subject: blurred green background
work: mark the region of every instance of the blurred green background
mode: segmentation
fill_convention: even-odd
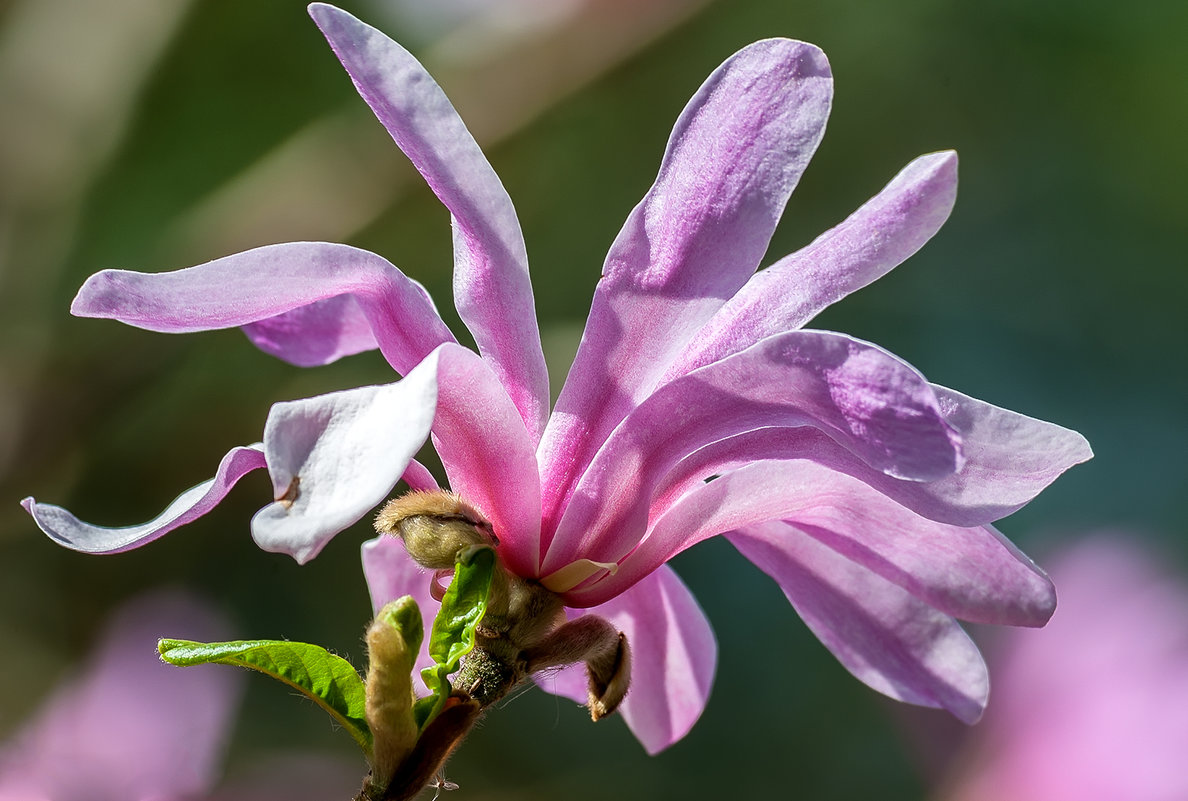
[[[1105,526],[1155,540],[1181,569],[1186,565],[1188,410],[1184,186],[1188,186],[1188,5],[1180,2],[861,2],[857,0],[548,3],[486,4],[494,17],[427,20],[384,0],[341,3],[420,53],[469,122],[515,201],[527,240],[542,331],[558,391],[608,245],[654,177],[671,123],[704,77],[729,54],[758,37],[789,36],[815,42],[829,54],[838,89],[825,141],[791,201],[766,262],[794,250],[846,216],[917,154],[952,147],[961,153],[961,189],[952,219],[924,250],[890,275],[825,312],[815,323],[885,345],[940,384],[1083,432],[1098,454],[1000,527],[1035,556]],[[12,0],[0,3],[0,499],[0,641],[5,655],[0,693],[0,740],[9,735],[90,645],[95,627],[118,601],[160,584],[188,586],[215,599],[245,635],[321,642],[362,665],[361,633],[371,611],[357,558],[367,521],[347,530],[307,567],[257,549],[247,535],[250,515],[270,499],[266,476],[249,475],[214,514],[141,550],[110,557],[85,557],[51,545],[16,504],[29,493],[108,526],[145,521],[185,488],[209,477],[226,449],[257,440],[271,403],[392,378],[378,353],[303,372],[255,351],[237,330],[176,337],[68,316],[69,302],[84,278],[100,268],[174,269],[271,241],[332,238],[379,252],[427,286],[453,328],[449,218],[370,115],[297,0]],[[491,714],[449,765],[466,798],[786,797],[921,799],[929,782],[897,708],[851,678],[802,626],[775,586],[724,543],[706,542],[675,562],[715,624],[722,652],[710,707],[688,738],[650,759],[618,719],[592,726],[581,710],[534,689]],[[352,742],[315,709],[261,678],[252,679],[227,768],[232,777],[272,750],[315,749],[354,759]]]

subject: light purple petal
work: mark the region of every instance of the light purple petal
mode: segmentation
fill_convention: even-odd
[[[539,337],[523,238],[512,203],[498,177],[439,86],[411,54],[377,30],[332,6],[315,2],[309,11],[352,79],[358,91],[452,215],[454,230],[455,265],[454,290],[458,312],[474,337],[480,352],[491,364],[524,419],[534,443],[540,438],[549,410],[548,379]]]
[[[950,475],[961,465],[958,438],[944,420],[930,385],[912,368],[881,349],[837,333],[795,331],[773,337],[670,383],[645,400],[614,432],[582,478],[562,518],[544,564],[545,572],[556,571],[580,556],[602,561],[618,561],[642,537],[657,486],[680,460],[709,444],[757,428],[800,426],[818,427],[874,470],[919,481]]]
[[[1092,458],[1092,451],[1086,439],[1077,432],[992,405],[938,385],[933,385],[947,422],[960,433],[966,462],[961,471],[932,483],[927,489],[936,502],[920,509],[921,513],[939,520],[964,524],[969,520],[995,520],[1010,514],[1024,506],[1068,468]]]
[[[896,586],[790,526],[777,521],[729,534],[728,538],[750,560],[775,579],[805,623],[851,673],[872,688],[895,699],[914,704],[947,709],[966,724],[976,722],[985,706],[989,689],[988,674],[978,649],[955,621]]]
[[[877,471],[826,434],[814,428],[770,426],[749,431],[714,442],[682,459],[664,478],[655,491],[648,514],[654,519],[708,476],[719,475],[755,461],[805,459],[856,478],[918,514],[939,522],[965,527],[986,525],[1021,508],[1068,468],[1091,457],[1087,442],[1076,432],[970,399],[934,385],[946,422],[956,428],[962,440],[963,469],[949,476],[928,482],[902,480]]]
[[[857,480],[807,461],[759,462],[728,473],[687,494],[656,521],[644,542],[622,562],[615,574],[564,594],[568,605],[596,604],[643,576],[681,550],[711,536],[773,520],[782,520],[947,615],[984,623],[1038,626],[1047,621],[1056,605],[1055,592],[1048,577],[991,527],[961,528],[930,521],[915,514]]]
[[[627,636],[632,655],[631,687],[620,709],[629,727],[650,754],[656,754],[684,737],[703,712],[712,686],[717,662],[717,644],[711,627],[695,598],[671,568],[664,566],[624,593],[595,608],[581,611],[606,618]],[[535,679],[542,688],[584,704],[586,700],[586,678],[583,666],[576,665],[558,672],[542,674]]]
[[[379,610],[389,602],[410,594],[415,600],[420,610],[424,627],[424,643],[429,643],[432,624],[441,605],[429,593],[433,574],[420,567],[409,557],[403,544],[396,536],[381,535],[363,543],[361,550],[363,570],[372,603],[374,613],[378,614]],[[427,647],[422,647],[413,670],[414,683],[421,694],[427,693],[428,689],[420,679],[420,670],[434,664]]]
[[[181,669],[161,663],[153,647],[160,636],[174,636],[208,641],[228,638],[228,625],[195,599],[171,591],[142,596],[122,609],[105,631],[100,647],[79,679],[60,688],[38,716],[0,756],[0,797],[7,799],[54,799],[58,801],[124,801],[131,799],[167,799],[204,796],[214,782],[231,725],[243,676],[218,665]]]
[[[910,257],[936,233],[949,215],[955,201],[957,186],[957,155],[953,150],[921,156],[909,164],[880,192],[839,225],[821,235],[808,246],[755,274],[717,313],[696,336],[667,373],[666,381],[743,349],[768,336],[802,327],[825,307],[877,279]]]
[[[443,346],[438,352],[438,393],[436,417],[433,423],[433,442],[453,489],[488,518],[499,541],[498,552],[505,567],[522,576],[537,577],[539,567],[540,485],[534,448],[535,442],[500,381],[485,360],[461,346]]]
[[[116,553],[139,547],[208,513],[220,502],[243,475],[266,466],[264,453],[259,445],[234,448],[223,457],[214,478],[196,486],[181,494],[157,517],[141,525],[116,528],[101,527],[85,523],[63,508],[55,505],[37,503],[31,496],[20,502],[41,529],[58,543],[73,550],[91,553]]]
[[[260,510],[252,520],[252,537],[265,551],[289,553],[301,564],[314,557],[332,537],[365,515],[388,496],[429,434],[436,408],[438,391],[437,358],[433,354],[397,383],[379,386],[370,386],[274,405],[265,424],[264,445],[276,501]]]
[[[756,43],[735,54],[710,76],[682,113],[673,131],[655,184],[629,217],[606,259],[581,345],[541,446],[546,534],[553,529],[579,477],[611,430],[646,396],[687,341],[755,271],[786,202],[822,136],[832,97],[832,81],[824,54],[812,45],[776,38]]]
[[[148,330],[181,333],[244,326],[250,338],[265,351],[303,366],[326,363],[377,345],[397,373],[405,374],[437,346],[455,340],[437,313],[423,288],[378,255],[344,245],[312,242],[279,244],[255,249],[177,271],[151,274],[109,269],[88,277],[71,306],[72,314],[84,317],[109,318]]]

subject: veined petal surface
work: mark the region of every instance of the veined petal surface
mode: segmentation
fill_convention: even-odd
[[[884,275],[918,251],[939,229],[951,213],[957,191],[957,155],[953,150],[921,156],[909,164],[880,192],[839,225],[821,235],[814,242],[755,274],[708,322],[669,369],[665,381],[743,349],[768,336],[800,328],[829,305]]]
[[[1046,575],[990,527],[960,528],[930,521],[915,514],[860,481],[808,461],[757,462],[721,476],[686,494],[655,522],[645,540],[620,565],[614,574],[564,594],[567,604],[578,606],[600,603],[685,548],[714,535],[747,528],[772,520],[782,520],[949,616],[985,623],[1038,626],[1047,621],[1055,607],[1055,592]]]
[[[392,367],[403,376],[441,343],[455,341],[421,286],[378,255],[344,245],[312,242],[265,246],[176,271],[152,274],[121,270],[105,270],[88,277],[70,308],[76,316],[114,319],[140,328],[167,333],[181,333],[244,326],[251,340],[265,351],[304,367],[328,362],[377,345]]]
[[[727,538],[750,560],[775,580],[809,628],[852,674],[872,688],[895,699],[918,705],[945,708],[965,723],[976,723],[985,706],[989,690],[987,669],[976,646],[954,620],[891,583],[791,527],[776,521],[732,533]]]
[[[960,434],[964,463],[960,471],[933,481],[902,480],[875,469],[822,431],[808,426],[755,428],[711,443],[682,459],[655,488],[648,514],[652,521],[665,512],[671,505],[709,476],[720,475],[755,461],[801,459],[808,460],[858,479],[921,516],[940,522],[963,527],[984,526],[1017,511],[1071,466],[1091,458],[1092,453],[1083,437],[1075,431],[999,408],[934,385],[945,419]]]
[[[683,111],[671,135],[656,182],[629,217],[608,254],[579,350],[541,445],[542,474],[545,478],[545,537],[552,531],[578,479],[611,430],[646,396],[687,341],[748,278],[758,266],[788,198],[822,137],[832,97],[832,79],[823,52],[811,45],[779,38],[755,43],[731,57],[708,78]]]
[[[664,566],[624,593],[595,608],[581,611],[598,615],[608,620],[626,635],[632,655],[631,687],[620,709],[629,727],[650,754],[655,754],[684,737],[704,710],[712,686],[717,663],[717,644],[711,627],[695,598],[671,568]],[[587,700],[586,677],[583,665],[573,665],[558,672],[541,674],[535,679],[542,688],[584,704]],[[570,610],[570,618],[578,616],[577,610]]]
[[[214,478],[189,489],[173,501],[160,515],[141,525],[113,528],[97,526],[83,522],[64,508],[55,505],[38,503],[32,497],[24,498],[22,505],[42,530],[58,543],[73,550],[89,553],[116,553],[139,547],[208,513],[223,499],[243,475],[266,466],[265,456],[261,445],[234,448],[223,457]]]
[[[797,330],[765,339],[761,343],[672,382],[656,391],[635,409],[613,433],[581,479],[562,517],[543,567],[549,573],[580,557],[617,562],[642,536],[658,485],[680,460],[709,444],[751,430],[767,427],[811,426],[821,430],[874,471],[919,481],[948,476],[961,467],[960,439],[944,420],[933,389],[917,371],[881,349],[838,333]]]
[[[443,91],[413,55],[379,31],[334,6],[314,2],[308,9],[363,98],[449,211],[453,220],[455,257],[454,291],[457,310],[520,412],[535,443],[539,439],[549,412],[548,379],[541,347],[523,236],[509,195]]]

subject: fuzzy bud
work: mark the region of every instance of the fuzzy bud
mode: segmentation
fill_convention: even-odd
[[[369,627],[366,636],[369,659],[369,666],[366,685],[366,719],[373,736],[372,782],[384,787],[412,752],[418,738],[418,729],[413,713],[414,694],[412,686],[412,673],[424,635],[421,614],[412,596],[404,596],[384,606]]]

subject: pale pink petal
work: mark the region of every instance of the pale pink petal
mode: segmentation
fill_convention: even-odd
[[[276,501],[257,512],[251,523],[253,539],[266,551],[289,553],[301,564],[314,557],[334,535],[354,523],[387,498],[430,433],[437,402],[438,381],[436,356],[432,355],[396,384],[369,386],[296,401],[274,404],[265,425],[264,446]]]
[[[548,380],[539,336],[523,238],[512,203],[494,171],[439,86],[409,52],[377,30],[333,6],[317,3],[310,6],[311,14],[369,106],[450,212],[454,223],[455,272],[454,291],[458,312],[474,337],[480,352],[490,363],[522,415],[534,443],[540,437],[549,409]]]
[[[989,689],[988,674],[978,649],[955,621],[898,587],[792,527],[776,521],[729,534],[728,538],[746,557],[775,579],[807,626],[853,675],[874,689],[902,702],[946,709],[966,723],[976,722],[985,706]]]
[[[0,797],[64,801],[127,801],[131,799],[165,799],[202,796],[214,784],[244,677],[235,671],[215,665],[181,669],[160,662],[154,646],[162,635],[215,641],[228,638],[227,624],[194,598],[173,592],[160,592],[138,598],[121,609],[105,630],[100,647],[77,679],[59,689],[37,718],[0,755]]]
[[[440,606],[439,602],[433,599],[429,589],[433,574],[418,565],[409,557],[403,544],[397,536],[380,535],[363,543],[361,550],[363,570],[375,614],[387,603],[410,594],[418,605],[424,627],[424,644],[429,642],[432,625]],[[420,670],[430,666],[435,662],[429,655],[428,646],[423,646],[419,652],[413,673],[415,685],[420,694],[428,694],[428,689],[420,679]]]
[[[500,540],[500,555],[509,568],[529,575],[534,569],[539,527],[539,492],[533,449],[521,417],[485,360],[462,346],[447,344],[437,349],[401,381],[387,385],[361,388],[274,405],[265,427],[264,443],[276,501],[258,512],[252,522],[253,537],[264,550],[288,553],[303,563],[314,557],[335,534],[352,524],[388,497],[431,431],[453,488],[488,516]],[[433,481],[426,471],[414,468],[410,476],[415,481]]]
[[[593,609],[569,612],[571,618],[586,613],[596,614],[608,620],[626,635],[632,654],[631,688],[619,711],[649,754],[656,754],[685,736],[703,712],[712,686],[717,663],[717,644],[711,627],[697,601],[671,568],[663,566],[624,593]],[[586,680],[583,666],[575,665],[560,671],[537,676],[536,681],[542,688],[584,704],[586,700]]]
[[[812,45],[774,38],[756,43],[735,54],[710,76],[682,113],[673,131],[655,184],[629,217],[606,259],[581,345],[541,446],[546,538],[551,533],[579,477],[611,430],[648,394],[689,339],[756,270],[786,202],[822,136],[832,96],[832,81],[824,54]]]
[[[755,274],[711,319],[668,370],[665,381],[743,349],[768,336],[800,328],[824,308],[887,273],[915,253],[939,230],[953,208],[957,187],[957,155],[953,150],[921,156],[909,164],[880,192],[839,225],[821,235],[813,243]]]
[[[56,505],[37,503],[31,496],[20,502],[41,529],[59,544],[77,551],[92,553],[116,553],[139,547],[206,514],[219,504],[241,477],[249,472],[266,466],[264,453],[259,445],[234,448],[223,457],[214,478],[196,486],[181,494],[157,517],[141,525],[113,528],[97,526],[83,522],[68,511]]]
[[[623,560],[614,574],[564,594],[567,604],[580,606],[599,602],[650,572],[678,552],[708,537],[772,520],[782,520],[947,615],[984,623],[1042,626],[1055,608],[1055,592],[1048,577],[991,527],[960,528],[924,519],[861,482],[808,461],[757,462],[717,478],[686,495],[657,520],[648,536],[631,555]]]
[[[443,346],[438,352],[438,388],[436,416],[433,423],[433,442],[453,489],[488,518],[499,541],[498,552],[505,567],[522,576],[537,577],[539,564],[540,488],[534,444],[519,413],[487,361],[461,346]]]
[[[71,313],[84,317],[109,318],[149,330],[178,334],[246,325],[249,337],[265,351],[300,365],[323,364],[377,345],[397,373],[405,374],[439,344],[455,341],[421,286],[378,255],[344,245],[312,242],[280,244],[255,249],[173,272],[147,274],[121,270],[104,270],[88,278],[72,304]]]
[[[427,468],[417,460],[412,459],[400,479],[407,484],[411,490],[431,492],[440,489],[439,484]]]
[[[811,426],[820,429],[876,471],[919,481],[951,475],[961,464],[958,437],[944,421],[932,388],[917,371],[881,349],[840,334],[811,331],[794,331],[768,338],[750,348],[667,384],[641,403],[611,435],[582,478],[562,518],[544,564],[545,573],[560,569],[580,556],[603,561],[618,561],[642,538],[658,485],[680,460],[709,444],[744,432],[767,427]]]

